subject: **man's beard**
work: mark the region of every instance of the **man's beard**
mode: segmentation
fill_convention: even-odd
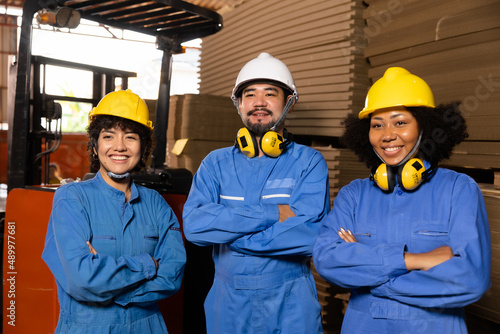
[[[261,137],[267,132],[274,126],[276,122],[272,120],[268,123],[259,122],[255,123],[251,123],[250,119],[248,119],[246,123],[246,127],[258,137]],[[270,116],[272,116],[272,112],[268,110],[264,109],[260,109],[268,112]],[[249,117],[254,111],[255,113],[255,110],[253,111],[248,113]]]
[[[261,137],[267,132],[274,126],[275,122],[272,121],[268,123],[260,123],[262,122],[255,123],[251,123],[248,121],[246,125],[249,130],[254,133],[257,137]]]

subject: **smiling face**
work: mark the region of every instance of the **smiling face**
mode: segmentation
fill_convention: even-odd
[[[140,162],[141,154],[141,141],[139,135],[129,130],[125,131],[117,127],[109,129],[102,129],[99,135],[97,143],[97,153],[100,164],[100,170],[103,177],[107,177],[107,172],[111,172],[117,174],[123,174],[132,170]]]
[[[239,100],[239,108],[243,121],[248,128],[255,133],[257,137],[260,137],[274,125],[282,114],[285,104],[285,97],[283,89],[277,86],[270,84],[253,84],[244,89]],[[277,131],[281,130],[283,126],[282,124]]]
[[[417,121],[412,113],[403,108],[392,108],[377,111],[373,113],[370,122],[369,140],[371,145],[387,165],[393,166],[398,164],[410,153],[417,143],[419,135],[419,130]]]

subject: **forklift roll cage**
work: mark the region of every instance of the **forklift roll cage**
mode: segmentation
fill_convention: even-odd
[[[49,154],[58,147],[49,145],[61,139],[61,131],[51,131],[49,122],[44,129],[41,123],[43,118],[60,119],[61,109],[56,101],[86,102],[95,106],[104,95],[115,89],[114,78],[122,77],[122,88],[126,90],[129,77],[134,77],[136,73],[114,70],[32,55],[32,23],[36,13],[56,12],[63,7],[64,12],[78,11],[76,16],[108,26],[156,36],[156,47],[163,51],[158,97],[156,105],[154,135],[157,142],[152,161],[153,172],[133,174],[134,183],[158,190],[171,207],[182,226],[182,211],[192,179],[192,173],[182,168],[165,168],[166,136],[169,106],[172,55],[181,50],[181,43],[215,33],[222,28],[222,18],[216,13],[180,0],[141,1],[137,0],[27,0],[24,5],[17,63],[16,89],[13,109],[9,108],[8,153],[8,195],[5,213],[5,231],[3,241],[3,309],[0,313],[3,317],[3,333],[51,332],[56,326],[59,312],[54,278],[41,258],[55,187],[40,187],[42,170],[40,157]],[[205,327],[203,301],[210,286],[213,273],[211,262],[211,251],[209,247],[199,247],[184,240],[187,257],[182,286],[179,292],[169,298],[159,301],[160,308],[171,333],[193,332],[202,333]],[[50,65],[87,70],[93,73],[93,93],[91,98],[85,99],[46,94],[41,74],[45,65]],[[6,282],[5,278],[15,276],[15,297]],[[15,264],[12,256],[11,241],[15,231]],[[44,164],[47,170],[48,161],[47,157]],[[8,308],[15,304],[15,311]],[[0,230],[3,223],[0,216]]]
[[[166,135],[169,107],[172,55],[182,50],[181,43],[213,34],[222,29],[222,16],[210,10],[179,0],[161,0],[151,1],[129,0],[106,1],[100,0],[27,0],[24,4],[17,62],[17,76],[14,106],[14,112],[9,118],[8,143],[8,189],[21,188],[38,183],[41,178],[32,176],[41,173],[41,169],[33,165],[34,157],[41,152],[40,134],[34,131],[34,125],[40,125],[40,113],[34,113],[32,110],[36,102],[31,91],[33,78],[32,71],[32,24],[35,14],[41,10],[56,11],[61,8],[69,8],[78,12],[81,18],[99,23],[103,25],[150,35],[156,37],[156,47],[163,52],[155,121],[155,132],[156,146],[153,153],[152,168],[162,170],[165,159]],[[106,94],[114,89],[107,83],[100,92],[94,92],[92,100],[94,106]]]

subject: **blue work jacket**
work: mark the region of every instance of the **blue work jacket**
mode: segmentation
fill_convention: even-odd
[[[56,333],[168,333],[156,302],[175,293],[180,287],[186,258],[179,224],[172,210],[165,201],[156,191],[132,184],[130,201],[126,202],[124,193],[108,185],[98,172],[93,179],[61,186],[55,193],[44,249],[42,257],[52,272],[56,280],[60,307],[60,315]],[[98,254],[92,255],[86,241],[90,242]],[[159,262],[157,271],[152,256]]]
[[[322,277],[335,284],[352,289],[348,309],[343,322],[342,333],[466,333],[463,307],[478,300],[490,287],[491,249],[489,226],[483,196],[476,183],[469,176],[439,167],[434,175],[413,192],[404,191],[397,185],[392,193],[384,192],[368,179],[356,180],[341,189],[315,243],[313,257],[315,267]],[[407,271],[404,260],[404,252],[421,253],[430,251],[444,245],[450,246],[454,254],[452,258],[426,271],[418,270]],[[337,233],[342,228],[352,231],[358,242],[348,243],[342,240]]]
[[[318,151],[302,145],[291,143],[286,151],[276,158],[267,157],[249,158],[233,147],[213,151],[205,158],[195,176],[189,196],[183,211],[184,231],[187,239],[198,245],[214,245],[215,280],[205,303],[208,333],[286,333],[291,334],[322,333],[320,307],[313,278],[309,266],[313,243],[319,232],[322,220],[329,210],[328,168],[323,157]],[[279,223],[279,204],[289,205],[296,216]]]

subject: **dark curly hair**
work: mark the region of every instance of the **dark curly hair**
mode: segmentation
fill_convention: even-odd
[[[139,171],[145,167],[146,161],[151,153],[155,144],[152,130],[145,126],[137,122],[127,119],[110,115],[97,115],[87,128],[87,135],[89,139],[87,146],[87,153],[90,164],[90,168],[92,172],[98,171],[100,167],[100,163],[94,149],[98,150],[98,139],[100,134],[103,129],[111,129],[117,127],[124,131],[129,130],[139,135],[141,144],[141,154],[142,154],[140,162],[134,168],[132,171]]]
[[[436,166],[441,161],[450,157],[454,147],[468,137],[467,129],[465,120],[460,110],[460,102],[459,101],[439,105],[435,108],[421,107],[407,107],[407,110],[411,112],[417,121],[420,131],[422,131],[422,137],[418,155],[422,158],[428,161],[431,165]],[[342,143],[359,157],[359,161],[363,162],[370,168],[377,167],[381,162],[372,147],[369,140],[370,118],[360,119],[354,114],[349,114],[341,124],[345,127],[345,131],[343,135],[340,139]]]

